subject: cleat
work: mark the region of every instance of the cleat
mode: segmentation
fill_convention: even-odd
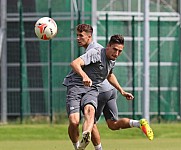
[[[154,136],[154,134],[146,119],[141,119],[140,122],[140,127],[143,132],[148,138],[149,140],[153,140]]]
[[[91,133],[90,132],[87,132],[83,133],[82,139],[78,148],[78,150],[84,150],[89,143],[91,139]]]

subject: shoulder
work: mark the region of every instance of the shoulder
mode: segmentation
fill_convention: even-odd
[[[92,63],[90,62],[94,63],[102,61],[101,60],[101,48],[93,47],[95,48],[92,48],[89,50],[84,54],[79,57],[84,60],[85,65]]]
[[[102,48],[104,47],[100,44],[99,43],[95,43],[95,46],[98,47]]]
[[[95,47],[99,47],[103,48],[104,47],[100,44],[96,42],[91,42],[88,46],[86,50],[88,50]]]
[[[84,54],[90,54],[94,55],[95,54],[100,54],[100,53],[102,49],[101,47],[94,47],[92,48],[85,52],[87,53]]]

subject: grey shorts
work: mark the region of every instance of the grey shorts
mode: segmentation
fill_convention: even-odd
[[[97,98],[99,93],[97,87],[91,86],[92,87],[79,86],[76,85],[72,86],[68,86],[67,89],[66,107],[66,108],[68,116],[73,113],[80,113],[81,110],[83,110],[84,106],[88,104],[89,104],[93,105],[96,110],[97,106]]]
[[[98,121],[102,113],[102,111],[106,120],[110,119],[113,120],[118,120],[118,110],[116,102],[117,96],[117,91],[115,88],[106,92],[100,93],[98,97],[98,105],[96,115],[96,120]]]

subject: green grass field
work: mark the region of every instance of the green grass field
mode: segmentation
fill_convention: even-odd
[[[73,150],[73,147],[69,139],[67,132],[67,125],[0,125],[0,150]],[[149,141],[142,133],[139,129],[134,128],[126,130],[112,131],[108,129],[106,125],[101,124],[100,123],[98,127],[101,134],[101,139],[104,150],[145,150],[143,149],[150,150],[181,150],[181,124],[153,124],[151,125],[155,133],[155,137],[153,141]],[[94,150],[92,143],[88,145],[87,150]]]

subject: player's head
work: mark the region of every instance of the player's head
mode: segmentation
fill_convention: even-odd
[[[82,47],[87,48],[87,47],[92,41],[92,37],[93,29],[91,25],[87,24],[80,24],[76,27],[77,37],[77,41],[78,45]]]
[[[112,60],[116,60],[118,56],[122,53],[124,46],[124,37],[121,35],[114,35],[112,36],[111,36],[110,40],[106,48],[106,55],[108,59]]]

